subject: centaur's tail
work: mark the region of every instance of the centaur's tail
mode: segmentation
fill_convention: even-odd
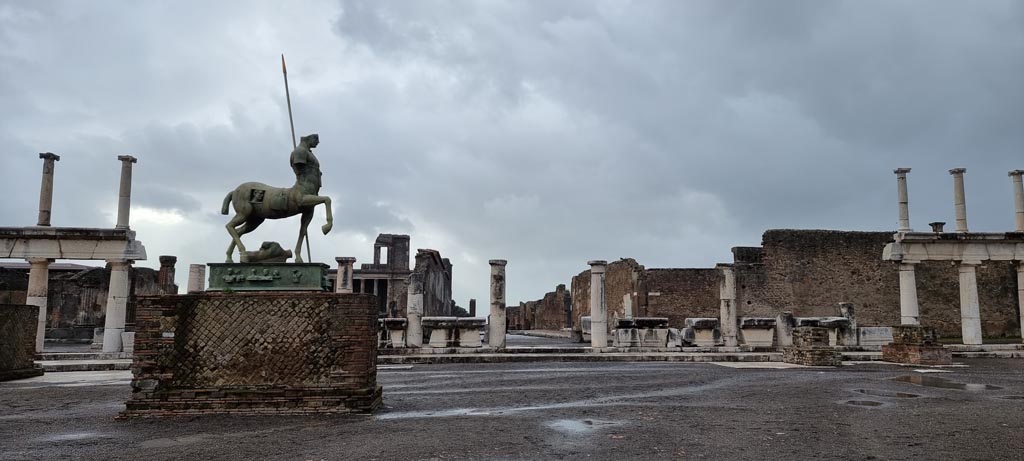
[[[223,201],[222,207],[221,210],[221,214],[226,215],[228,214],[229,208],[229,204],[231,203],[234,193],[234,191],[232,191],[227,194]]]

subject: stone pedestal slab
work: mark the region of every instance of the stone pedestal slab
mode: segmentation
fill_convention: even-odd
[[[319,263],[209,263],[209,285],[207,291],[324,291],[328,289],[329,285],[327,277],[329,266]]]

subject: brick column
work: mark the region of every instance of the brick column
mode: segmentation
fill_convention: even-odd
[[[336,261],[338,264],[338,268],[335,283],[335,293],[353,293],[353,268],[356,258],[352,257],[335,257]]]
[[[961,262],[959,269],[960,297],[961,320],[963,344],[968,345],[982,345],[982,332],[980,318],[980,310],[976,277],[976,263]]]
[[[124,333],[127,310],[127,301],[129,294],[129,283],[128,276],[129,262],[122,260],[109,261],[111,273],[106,306],[103,345],[102,352],[122,352],[122,346],[121,332]]]
[[[507,264],[507,260],[490,260],[489,263],[491,268],[490,285],[490,314],[488,336],[488,345],[493,348],[505,348],[506,344],[506,290],[505,267]]]
[[[44,160],[40,193],[39,210],[37,226],[50,226],[52,203],[53,181],[55,162],[60,160],[59,156],[55,154],[47,152],[48,153],[40,153],[39,157]]]
[[[956,218],[956,232],[960,233],[964,233],[968,232],[966,205],[965,201],[964,182],[963,176],[966,171],[966,168],[957,168],[949,170],[954,179],[954,202]]]
[[[725,346],[730,347],[738,346],[737,331],[737,319],[736,294],[735,273],[731,264],[720,264],[715,267],[720,271],[719,295],[720,293],[720,323],[721,333]]]
[[[590,302],[591,308],[591,347],[596,351],[608,347],[607,336],[608,331],[607,308],[607,304],[605,288],[605,275],[607,262],[602,260],[593,260],[588,262],[591,267]]]
[[[38,306],[38,320],[36,332],[35,349],[38,352],[42,352],[44,347],[45,331],[47,316],[48,294],[48,267],[52,260],[48,259],[37,259],[36,258],[27,260],[30,264],[30,269],[27,294],[26,295],[26,305]]]
[[[900,262],[899,267],[900,309],[901,313],[901,325],[920,325],[918,299],[916,286],[915,263],[909,262]]]
[[[908,194],[907,189],[906,174],[910,172],[911,168],[898,168],[893,171],[897,175],[898,197],[898,209],[899,213],[898,228],[898,232],[909,232],[912,230],[910,226],[909,219]]]

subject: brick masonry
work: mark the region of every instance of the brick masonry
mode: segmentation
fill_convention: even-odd
[[[506,313],[510,329],[517,330],[527,330],[531,329],[544,330],[559,330],[570,326],[567,322],[567,314],[570,310],[571,302],[571,295],[563,283],[556,287],[555,291],[546,293],[542,299],[534,301],[521,302],[519,306],[509,306]]]
[[[793,346],[784,348],[783,358],[784,362],[809,366],[841,366],[841,353],[834,347],[829,346],[829,334],[828,329],[819,327],[796,327],[793,332]]]
[[[122,417],[224,413],[239,414],[298,414],[372,411],[382,403],[381,387],[376,383],[377,329],[377,308],[374,295],[360,294],[307,293],[208,293],[140,297],[136,327],[132,391]]]
[[[4,381],[42,375],[44,369],[35,365],[35,338],[38,319],[38,307],[26,305],[0,304],[0,381]]]
[[[927,365],[947,365],[952,364],[952,352],[941,345],[936,341],[937,335],[933,328],[923,326],[907,325],[893,326],[893,343],[882,346],[882,359],[888,362]]]

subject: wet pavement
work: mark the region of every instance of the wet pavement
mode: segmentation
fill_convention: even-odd
[[[129,372],[53,373],[37,378],[0,384],[0,459],[455,459],[580,459],[691,458],[720,459],[923,459],[1016,459],[1024,449],[1024,360],[977,359],[964,361],[969,367],[936,370],[881,364],[853,364],[838,369],[822,368],[735,367],[690,363],[537,363],[426,365],[381,368],[378,380],[384,385],[385,407],[373,415],[261,417],[217,416],[165,419],[113,420],[128,395]]]

